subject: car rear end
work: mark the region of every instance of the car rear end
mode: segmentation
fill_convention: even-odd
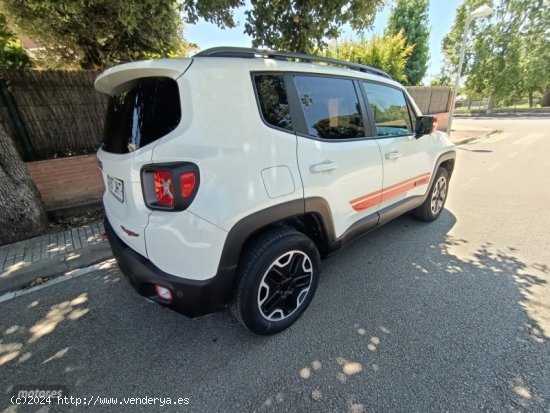
[[[192,63],[191,59],[161,59],[120,65],[106,71],[96,79],[95,86],[98,91],[110,95],[105,123],[103,147],[97,152],[106,190],[103,197],[106,216],[105,228],[114,254],[123,273],[140,294],[173,308],[189,316],[195,316],[212,311],[224,305],[224,286],[220,284],[216,259],[221,253],[226,232],[187,211],[200,188],[201,174],[198,160],[182,158],[170,163],[153,162],[155,147],[165,139],[180,138],[184,145],[185,119],[192,115],[189,107],[183,110],[179,80]],[[157,237],[155,243],[166,243],[160,248],[157,244],[153,255],[147,239],[147,231],[152,213],[155,213],[155,233],[167,234],[164,240]],[[181,255],[187,257],[186,266],[175,266],[173,262],[181,262]]]

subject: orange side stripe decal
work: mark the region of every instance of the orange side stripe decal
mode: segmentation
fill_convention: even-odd
[[[425,173],[409,179],[386,187],[381,190],[373,192],[352,200],[349,203],[355,211],[361,211],[369,208],[381,202],[391,199],[420,185],[427,185],[429,182],[431,177],[431,173]]]
[[[381,195],[379,193],[376,197],[362,201],[358,203],[352,205],[352,208],[356,211],[361,211],[369,208],[381,202],[381,198],[380,200]]]
[[[382,189],[383,190],[376,191],[352,200],[349,202],[352,204],[366,199],[380,194],[406,184],[413,181],[419,180],[427,177],[429,181],[429,179],[431,175],[431,173],[425,173],[409,179],[389,186]]]

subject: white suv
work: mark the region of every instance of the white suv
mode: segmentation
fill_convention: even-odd
[[[104,195],[107,235],[121,270],[140,294],[194,318],[230,306],[238,319],[254,333],[269,334],[281,331],[299,318],[313,298],[320,272],[320,259],[359,236],[410,210],[423,221],[432,221],[442,213],[455,160],[455,149],[445,133],[435,131],[435,118],[422,115],[405,89],[382,71],[364,65],[307,55],[253,49],[220,47],[204,51],[189,59],[162,59],[125,64],[108,69],[95,80],[96,90],[111,95],[106,118],[104,144],[97,154],[107,189]]]

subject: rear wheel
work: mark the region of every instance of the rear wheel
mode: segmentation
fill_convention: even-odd
[[[447,198],[449,183],[449,172],[444,168],[438,168],[435,179],[434,179],[428,195],[424,203],[417,208],[413,210],[413,215],[422,221],[429,222],[433,221],[439,217],[443,210]]]
[[[232,309],[233,314],[243,325],[255,333],[265,335],[276,333],[288,327],[298,319],[308,306],[312,299],[315,292],[319,277],[320,259],[319,253],[314,243],[305,235],[291,228],[280,228],[270,231],[257,238],[245,253],[239,269],[239,281]]]

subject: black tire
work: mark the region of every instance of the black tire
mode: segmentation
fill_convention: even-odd
[[[231,309],[234,315],[243,325],[256,334],[267,335],[278,333],[293,324],[308,307],[314,295],[318,282],[320,270],[320,257],[317,247],[309,237],[291,228],[282,227],[270,230],[259,236],[248,245],[238,270],[238,282],[234,300]],[[271,311],[267,316],[263,311]],[[291,311],[292,305],[296,305],[295,309]],[[274,279],[281,282],[276,283]]]
[[[427,222],[431,222],[437,219],[441,214],[448,196],[449,182],[450,177],[448,171],[444,168],[440,167],[437,171],[436,175],[429,190],[426,200],[418,207],[412,211],[413,216],[422,221]],[[444,182],[445,187],[444,188],[445,192],[442,198],[437,196],[437,191],[442,189],[440,188],[441,182]],[[432,201],[434,197],[438,197],[440,203],[435,210],[432,207]]]

